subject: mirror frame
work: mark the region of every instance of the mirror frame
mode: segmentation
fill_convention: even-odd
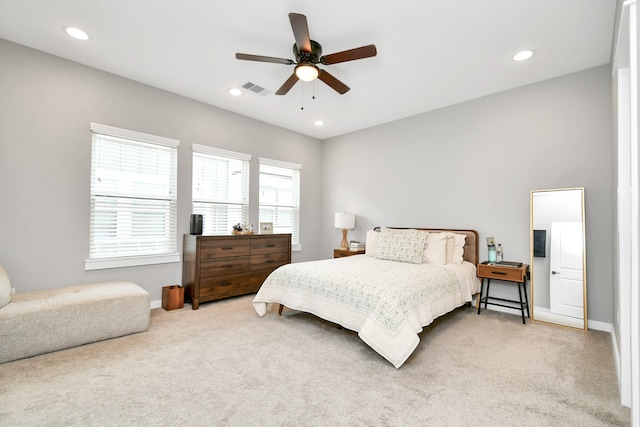
[[[587,282],[586,245],[586,232],[585,209],[584,187],[573,187],[571,188],[564,188],[540,190],[532,190],[530,193],[530,275],[531,315],[532,321],[542,323],[557,325],[579,329],[586,331],[588,330],[587,303]],[[546,320],[537,320],[535,314],[535,279],[534,256],[534,195],[538,193],[542,193],[568,191],[574,191],[579,189],[581,196],[581,203],[582,241],[583,284],[583,323],[582,328],[575,326],[579,323],[575,322],[575,325],[569,323],[554,322]]]

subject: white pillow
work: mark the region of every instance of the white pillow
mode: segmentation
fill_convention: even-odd
[[[9,278],[4,268],[0,264],[0,309],[6,305],[10,302],[12,296],[11,293],[11,286]]]
[[[422,263],[422,258],[428,233],[424,230],[408,229],[393,229],[383,228],[380,233],[376,254],[376,258],[417,264]]]
[[[378,243],[379,241],[380,233],[373,230],[368,230],[366,236],[365,255],[372,257],[376,257]]]
[[[448,233],[444,232],[439,233],[429,233],[426,242],[426,247],[423,254],[423,261],[427,263],[442,265],[446,264],[447,256],[447,237]]]
[[[463,234],[448,233],[447,238],[447,257],[446,262],[448,263],[461,264],[463,261],[465,241],[467,236]]]
[[[446,259],[448,264],[453,257],[453,255],[455,247],[455,237],[454,233],[447,233],[446,246]]]

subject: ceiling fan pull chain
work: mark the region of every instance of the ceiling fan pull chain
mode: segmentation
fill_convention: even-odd
[[[304,84],[302,84],[301,87],[301,110],[304,110]]]
[[[313,80],[312,83],[312,99],[315,100],[315,80]]]

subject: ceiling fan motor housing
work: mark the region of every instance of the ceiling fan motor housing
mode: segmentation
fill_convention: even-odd
[[[319,63],[322,55],[322,48],[320,44],[313,40],[310,40],[311,52],[300,52],[296,44],[293,44],[293,53],[296,59],[297,63],[309,62],[313,64]]]

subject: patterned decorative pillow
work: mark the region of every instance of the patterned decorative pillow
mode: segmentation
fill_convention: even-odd
[[[447,256],[447,232],[441,232],[439,233],[429,233],[426,242],[426,248],[425,246],[423,261],[427,263],[442,265],[446,264]]]
[[[417,264],[422,263],[422,259],[428,233],[424,230],[408,229],[395,229],[383,228],[380,233],[376,254],[376,258],[380,259],[404,262]]]

